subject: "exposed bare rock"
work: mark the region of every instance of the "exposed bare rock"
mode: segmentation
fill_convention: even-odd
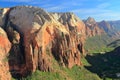
[[[104,29],[100,28],[97,23],[94,19],[95,18],[88,17],[88,19],[84,21],[84,22],[86,26],[86,34],[89,38],[90,37],[97,35],[105,34],[105,33]]]
[[[99,26],[105,30],[105,32],[108,32],[113,29],[110,24],[106,21],[101,21],[99,24]]]
[[[0,25],[3,29],[4,25],[5,27],[7,23],[6,19],[7,21],[7,14],[9,13],[10,9],[11,8],[1,8],[0,11]]]
[[[49,13],[40,8],[29,6],[18,6],[20,7],[16,7],[0,9],[0,57],[1,55],[0,62],[0,80],[11,80],[11,78],[10,71],[12,75],[12,76],[17,78],[26,76],[31,73],[36,71],[37,69],[43,71],[54,71],[53,63],[54,64],[53,60],[55,59],[58,63],[61,66],[71,68],[75,65],[79,65],[78,66],[82,65],[81,60],[81,55],[86,55],[84,49],[84,44],[86,37],[89,37],[103,34],[108,31],[111,30],[111,25],[110,25],[105,22],[97,23],[94,19],[94,18],[89,17],[84,23],[74,14],[69,12],[65,13]],[[104,27],[104,26],[108,26],[109,27]],[[116,33],[119,34],[120,34],[120,33]]]
[[[84,44],[86,37],[90,37],[92,36],[104,34],[106,32],[103,28],[98,26],[98,24],[94,19],[90,17],[83,23],[75,14],[67,12],[68,13],[49,13],[40,8],[29,6],[20,6],[18,7],[7,8],[0,10],[0,27],[1,25],[0,32],[0,53],[1,51],[0,57],[1,55],[0,62],[0,74],[1,72],[0,77],[2,80],[10,80],[11,76],[9,72],[9,69],[13,77],[23,77],[36,71],[37,69],[43,71],[53,71],[53,65],[54,67],[53,59],[55,59],[59,64],[60,65],[66,67],[71,68],[75,65],[79,65],[78,66],[82,65],[81,60],[81,55],[86,55],[84,49]],[[4,62],[3,61],[5,60],[8,55],[8,61]],[[109,28],[110,27],[106,28],[109,29]]]
[[[12,44],[12,49],[11,47],[9,58],[9,62],[10,70],[13,76],[16,77],[26,76],[28,74],[33,72],[37,69],[41,70],[42,71],[50,71],[54,70],[53,68],[53,64],[52,59],[53,57],[57,60],[60,65],[65,66],[70,68],[75,65],[81,65],[81,60],[80,60],[82,52],[83,54],[84,52],[85,30],[85,26],[83,22],[77,17],[72,13],[66,13],[58,14],[60,13],[53,14],[55,13],[49,13],[39,8],[27,6],[22,6],[20,7],[15,7],[11,8],[6,18],[7,20],[7,24],[4,28],[6,31],[9,39]]]
[[[8,39],[5,31],[1,28],[0,29],[0,80],[11,80],[11,76],[9,71],[8,58],[7,58],[9,54],[10,53],[8,53],[11,47],[11,44]]]
[[[86,36],[85,33],[85,25],[75,14],[68,12],[66,13],[50,13],[53,18],[63,24],[65,27],[70,33],[70,35],[73,35],[75,40],[77,41],[75,41],[78,46],[79,51],[82,53],[84,54],[82,55],[85,55],[84,48],[84,44]]]
[[[120,27],[117,25],[118,23],[115,24],[113,20],[113,23],[112,22],[105,21],[104,20],[98,23],[99,27],[105,30],[104,30],[108,35],[111,36],[113,39],[119,39],[120,36],[119,34],[120,34],[120,31],[119,28],[116,27]],[[114,24],[113,23],[114,23]]]

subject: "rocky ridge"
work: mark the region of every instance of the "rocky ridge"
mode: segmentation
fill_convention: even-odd
[[[7,64],[8,71],[10,71],[13,77],[20,77],[28,75],[30,73],[35,72],[36,68],[42,71],[53,71],[53,64],[52,59],[55,58],[59,64],[60,65],[70,68],[75,65],[81,66],[82,64],[80,59],[82,54],[84,55],[84,51],[85,31],[85,27],[84,23],[80,20],[72,13],[49,13],[40,8],[33,7],[27,6],[21,6],[19,7],[14,7],[6,9],[1,10],[0,22],[1,28],[7,35],[6,39],[8,44],[4,44],[4,45],[5,46],[9,45],[9,47],[6,52],[2,51],[0,52],[5,52],[2,54],[6,54],[9,53],[8,60],[9,66],[9,68]],[[1,47],[3,44],[1,43],[0,44]],[[1,40],[5,38],[1,37],[2,38]],[[10,80],[10,77],[9,79],[6,80]]]
[[[86,39],[86,37],[90,37],[98,35],[107,34],[113,29],[109,23],[103,22],[105,21],[97,23],[94,19],[94,18],[89,17],[88,19],[83,21],[78,18],[75,14],[69,12],[63,13],[53,13],[47,12],[44,10],[40,8],[29,6],[16,6],[18,7],[7,8],[1,9],[0,12],[0,48],[1,55],[0,62],[0,68],[1,68],[0,72],[4,74],[0,74],[0,79],[5,80],[11,80],[11,73],[13,77],[19,78],[17,77],[23,77],[36,71],[36,70],[45,71],[54,71],[54,65],[53,60],[55,59],[60,66],[71,68],[75,65],[81,66],[82,65],[81,60],[81,55],[86,55],[84,49],[84,43]],[[2,62],[5,60],[7,62]]]
[[[89,16],[87,20],[84,20],[84,22],[86,26],[86,33],[87,37],[92,37],[93,36],[105,34],[105,33],[104,29],[100,28],[98,24],[95,20],[94,18],[90,17]]]
[[[117,25],[117,23],[107,21],[103,20],[104,21],[98,22],[99,27],[103,29],[107,34],[115,39],[119,39],[120,35],[120,30],[116,27],[120,27]],[[113,25],[113,23],[114,23],[114,24]]]

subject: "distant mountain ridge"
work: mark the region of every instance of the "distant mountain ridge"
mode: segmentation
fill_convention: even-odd
[[[109,24],[115,28],[115,29],[120,30],[120,20],[115,20],[117,21],[108,21]]]
[[[100,35],[105,33],[103,29],[99,27],[97,23],[94,18],[90,17],[88,17],[87,20],[82,21],[85,23],[86,27],[86,34],[89,38],[90,37],[97,35]]]
[[[86,34],[89,38],[90,37],[98,35],[107,34],[109,36],[117,39],[118,38],[119,40],[120,34],[120,20],[114,21],[106,21],[104,20],[100,22],[96,22],[94,18],[90,17],[89,17],[85,20],[82,21],[85,23],[86,27]]]
[[[117,22],[116,24],[116,21],[111,22],[103,20],[104,21],[98,22],[99,27],[103,29],[104,29],[104,30],[110,37],[117,38],[119,39],[120,35],[120,29],[117,28],[120,28],[119,26],[120,26]]]

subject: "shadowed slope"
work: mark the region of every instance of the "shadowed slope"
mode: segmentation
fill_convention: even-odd
[[[119,77],[120,71],[120,55],[119,57],[120,51],[120,47],[118,47],[112,51],[105,54],[98,54],[91,56],[92,55],[87,55],[86,57],[87,61],[92,65],[90,66],[85,66],[87,69],[94,73],[96,73],[102,78],[106,78],[106,77],[114,79],[115,78],[119,78],[120,76]]]

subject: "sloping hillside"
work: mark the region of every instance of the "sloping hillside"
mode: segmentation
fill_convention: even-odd
[[[91,64],[90,66],[86,66],[87,69],[94,73],[99,75],[103,80],[119,80],[120,78],[119,73],[120,75],[120,47],[115,48],[113,51],[108,52],[104,54],[97,53],[96,55],[87,55],[86,57],[87,61]]]
[[[111,36],[110,38],[106,33],[106,35],[102,34],[104,35],[98,35],[91,37],[87,38],[87,39],[85,43],[85,48],[88,54],[89,53],[96,53],[103,52],[107,52],[113,49],[107,46],[107,45],[112,42]]]
[[[119,39],[117,40],[116,40],[107,45],[108,47],[112,47],[115,48],[119,46],[120,46],[120,39]]]

